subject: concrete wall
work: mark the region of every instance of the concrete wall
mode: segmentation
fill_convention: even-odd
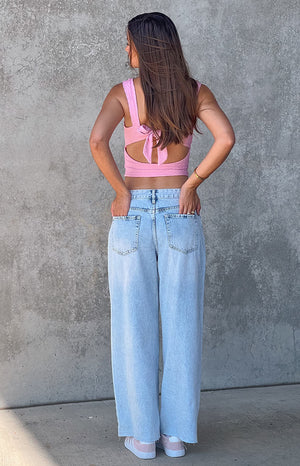
[[[113,398],[110,358],[110,313],[107,274],[107,238],[111,220],[110,207],[115,193],[94,162],[89,147],[89,134],[106,95],[113,85],[135,75],[127,66],[125,27],[131,16],[147,11],[161,11],[171,16],[178,28],[192,75],[209,86],[234,127],[237,141],[226,162],[199,188],[207,253],[204,331],[203,389],[299,382],[299,225],[299,149],[296,145],[299,127],[296,45],[296,1],[178,1],[63,1],[1,0],[1,43],[4,49],[1,73],[1,224],[0,407],[12,407],[64,401]],[[189,173],[206,154],[213,140],[207,128],[200,122],[204,135],[194,137]],[[124,174],[122,124],[111,139],[111,148],[120,170]]]

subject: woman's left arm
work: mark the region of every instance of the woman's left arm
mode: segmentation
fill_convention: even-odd
[[[119,98],[121,84],[116,84],[107,95],[104,101],[100,112],[92,129],[89,141],[90,149],[93,157],[97,165],[116,193],[116,197],[112,205],[111,211],[112,215],[126,215],[129,208],[131,196],[130,192],[125,184],[121,174],[114,159],[109,146],[109,141],[115,129],[124,116],[124,111]]]
[[[126,191],[126,187],[112,155],[109,145],[109,141],[116,127],[124,116],[124,111],[118,96],[118,85],[111,88],[104,101],[101,110],[95,122],[90,135],[89,142],[92,155],[96,163],[103,174],[116,192]]]

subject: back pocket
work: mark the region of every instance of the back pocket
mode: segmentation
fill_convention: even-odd
[[[199,241],[198,228],[196,214],[189,214],[169,213],[164,215],[165,222],[168,241],[169,247],[186,254],[196,250],[198,247]]]
[[[112,219],[111,231],[112,239],[112,249],[119,254],[124,255],[134,252],[138,249],[139,240],[139,236],[141,217],[140,215],[129,215],[125,216],[113,216]]]

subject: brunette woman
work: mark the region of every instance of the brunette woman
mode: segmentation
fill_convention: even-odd
[[[197,443],[197,419],[200,405],[203,310],[205,267],[205,242],[200,211],[201,205],[197,189],[226,159],[235,142],[233,128],[208,86],[193,78],[190,74],[175,25],[169,17],[159,12],[139,14],[130,20],[127,27],[127,50],[131,67],[138,70],[138,77],[125,80],[111,88],[105,99],[90,136],[90,147],[97,165],[117,194],[111,205],[112,221],[108,237],[108,274],[111,305],[111,343],[112,371],[118,423],[118,436],[125,436],[125,447],[140,458],[148,459],[156,457],[156,446],[164,450],[168,456],[175,457],[185,455],[186,443]],[[201,133],[196,126],[199,118],[214,136],[214,143],[202,161],[188,174],[190,151],[194,130]],[[111,153],[109,142],[113,131],[124,118],[125,147],[124,151],[125,173],[124,180]],[[163,372],[159,407],[159,312],[162,326]]]

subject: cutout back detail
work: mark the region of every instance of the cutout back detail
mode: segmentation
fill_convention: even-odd
[[[163,150],[159,147],[153,149],[153,146],[156,142],[153,132],[146,124],[141,124],[138,113],[137,96],[133,79],[131,78],[122,83],[127,99],[130,117],[132,125],[128,126],[123,125],[124,129],[125,143],[124,153],[125,157],[125,176],[143,176],[143,172],[148,176],[170,176],[176,174],[187,174],[187,170],[193,134],[184,139],[182,144],[170,144]],[[198,82],[198,91],[202,85]]]

